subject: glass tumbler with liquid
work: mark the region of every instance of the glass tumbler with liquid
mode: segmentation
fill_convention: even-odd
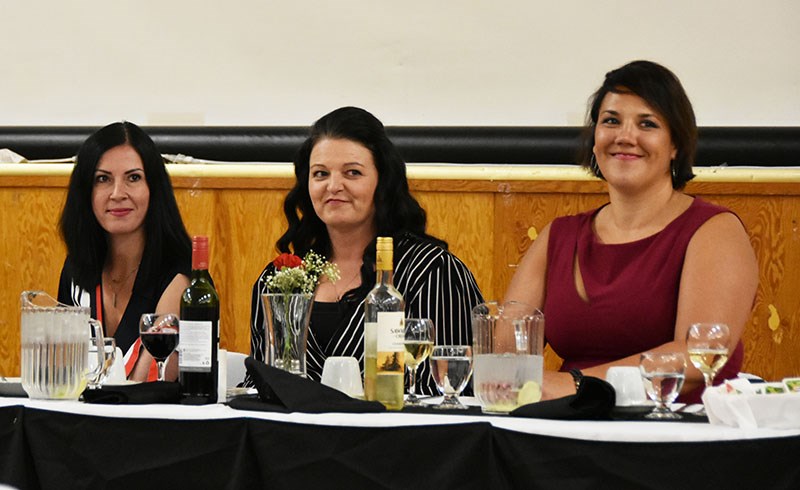
[[[508,413],[523,405],[536,402],[541,399],[541,388],[543,376],[544,316],[540,311],[527,304],[519,302],[509,302],[502,304],[495,302],[488,302],[476,306],[472,311],[473,345],[474,364],[473,383],[475,394],[481,403],[482,411],[488,413]]]
[[[439,409],[464,409],[468,408],[459,401],[458,396],[466,386],[473,372],[473,362],[472,347],[468,345],[440,345],[433,348],[430,358],[431,373],[435,381],[438,390],[443,396],[442,403],[433,407]]]
[[[96,358],[93,370],[89,365],[89,343],[102,346],[102,326],[95,320],[90,318],[90,308],[64,305],[42,291],[24,291],[21,296],[21,385],[31,399],[54,399],[77,400],[89,382],[101,368],[103,351],[94,350]]]

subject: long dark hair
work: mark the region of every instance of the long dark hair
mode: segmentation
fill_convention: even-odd
[[[343,107],[333,111],[316,121],[294,159],[296,182],[284,200],[284,211],[289,227],[275,244],[281,252],[292,252],[301,255],[312,249],[328,257],[331,253],[330,239],[325,225],[315,213],[308,190],[310,154],[317,142],[324,139],[343,139],[359,143],[371,151],[378,173],[378,181],[374,196],[375,214],[375,224],[378,236],[389,236],[398,237],[409,233],[447,248],[447,243],[426,233],[426,213],[410,192],[406,172],[406,166],[400,154],[388,137],[382,123],[368,111],[354,107]],[[375,239],[365,251],[362,278],[364,271],[371,275],[375,254]]]
[[[598,177],[603,178],[597,166],[591,163],[594,144],[594,131],[598,121],[599,110],[604,98],[609,92],[618,94],[631,93],[640,97],[666,120],[669,127],[672,141],[677,151],[675,159],[671,163],[672,185],[675,190],[682,189],[694,176],[692,169],[697,145],[697,129],[695,115],[690,101],[683,87],[675,74],[663,66],[653,62],[640,60],[631,62],[606,74],[603,84],[590,98],[588,114],[578,161]]]
[[[191,241],[182,221],[163,159],[151,138],[138,126],[129,122],[118,122],[103,127],[88,137],[79,149],[69,184],[67,197],[60,220],[60,230],[69,255],[75,267],[75,282],[82,288],[90,291],[99,283],[108,250],[107,234],[95,217],[92,205],[92,195],[95,171],[101,157],[110,149],[122,145],[130,145],[141,158],[150,195],[147,213],[145,217],[145,249],[138,273],[146,278],[177,264],[188,270],[191,262]]]

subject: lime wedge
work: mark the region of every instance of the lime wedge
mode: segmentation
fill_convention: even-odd
[[[533,381],[527,381],[519,391],[517,400],[519,405],[523,405],[540,401],[542,396],[541,389],[539,384]]]

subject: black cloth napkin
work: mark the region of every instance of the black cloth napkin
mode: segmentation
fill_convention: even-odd
[[[556,399],[524,405],[510,412],[511,416],[549,419],[572,420],[610,420],[612,411],[615,405],[615,390],[609,383],[596,377],[584,376],[581,381],[580,386],[576,394]]]
[[[611,415],[612,420],[619,421],[651,421],[655,420],[663,422],[709,423],[707,416],[689,412],[679,412],[681,418],[677,419],[649,419],[645,416],[653,411],[655,405],[646,405],[644,406],[618,406],[613,409]]]
[[[250,397],[235,398],[227,404],[233,408],[249,410],[316,413],[331,412],[360,413],[381,412],[387,410],[380,402],[364,401],[352,398],[344,393],[312,380],[300,377],[268,365],[249,356],[245,361],[246,369],[258,392],[258,398]]]
[[[86,403],[107,404],[164,404],[179,403],[181,398],[181,391],[179,382],[150,382],[128,385],[104,386],[98,389],[86,389],[83,393],[83,398]]]

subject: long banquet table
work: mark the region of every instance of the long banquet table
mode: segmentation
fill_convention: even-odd
[[[171,405],[91,405],[78,402],[0,398],[0,482],[18,488],[193,488],[527,488],[684,488],[710,485],[721,488],[800,488],[800,430],[745,430],[702,423],[633,421],[560,421],[499,416],[435,414],[430,413],[316,414],[243,411],[223,405],[195,406]]]

